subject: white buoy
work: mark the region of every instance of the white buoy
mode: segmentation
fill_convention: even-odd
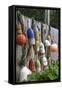
[[[39,44],[40,48],[44,48],[44,44],[42,42]]]
[[[35,40],[36,39],[33,38],[29,39],[29,41],[30,45],[34,45],[35,44]]]
[[[46,57],[43,57],[42,60],[42,64],[45,66],[47,66],[47,61]]]
[[[20,70],[20,82],[27,81],[27,76],[31,74],[32,72],[25,66],[21,68],[23,69]]]
[[[45,53],[44,43],[43,45],[42,41],[39,45],[40,51],[43,53]]]
[[[47,47],[51,45],[51,43],[47,40],[45,40],[45,46]]]

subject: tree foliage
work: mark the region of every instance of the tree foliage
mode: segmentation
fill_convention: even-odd
[[[47,9],[42,8],[44,9],[39,9],[35,8],[37,9],[31,8],[16,8],[16,12],[17,11],[19,10],[21,14],[22,14],[28,17],[33,18],[38,21],[42,21],[40,22],[45,23],[45,10]],[[59,21],[60,17],[59,19],[60,15],[59,17],[60,13],[60,10],[58,9],[51,9],[50,12],[50,24],[52,27],[59,28]]]

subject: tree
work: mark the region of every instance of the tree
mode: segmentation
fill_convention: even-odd
[[[40,22],[45,23],[45,9],[44,8],[40,9],[28,8],[16,8],[16,12],[17,11],[19,10],[21,14],[22,14],[28,17],[33,18],[38,21],[42,21]],[[52,27],[59,28],[60,27],[59,24],[60,14],[60,10],[58,9],[51,9],[50,12],[50,24]],[[47,23],[46,22],[46,24],[47,24]]]

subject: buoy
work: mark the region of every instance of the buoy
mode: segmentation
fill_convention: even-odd
[[[27,33],[28,40],[29,39],[34,38],[34,33],[32,29],[30,28],[28,28]]]
[[[28,28],[27,32],[27,36],[30,44],[33,45],[35,44],[34,32],[33,31],[31,28]]]
[[[20,71],[20,82],[25,81],[27,81],[27,76],[31,74],[32,72],[25,66],[23,66]]]
[[[44,45],[41,41],[39,45],[40,49],[45,47],[44,46]]]
[[[16,43],[19,45],[24,45],[25,44],[27,40],[26,36],[22,33],[18,34],[16,36]]]
[[[47,38],[49,41],[51,39],[51,35],[48,35]]]
[[[41,58],[45,56],[45,52],[43,52],[43,53],[39,51],[38,56],[39,54],[40,59]]]
[[[36,70],[35,66],[35,62],[32,58],[29,62],[29,69],[33,72],[37,71]]]
[[[48,62],[47,64],[47,61],[46,57],[43,57],[42,60],[42,64],[45,66],[47,66]]]
[[[39,41],[35,41],[35,46],[34,44],[35,51],[37,51],[38,53],[39,49]]]
[[[30,46],[31,45],[35,45],[35,40],[36,39],[33,38],[29,39]]]
[[[40,51],[39,50],[39,45],[40,39],[39,41],[40,37],[40,34],[37,27],[36,26],[34,33],[35,31],[35,43],[34,47],[36,52]]]
[[[55,43],[53,43],[50,47],[50,51],[53,52],[57,52],[58,48],[57,44]]]
[[[42,41],[39,46],[39,50],[41,53],[45,53],[44,43],[43,45]]]
[[[35,30],[35,40],[38,41],[39,41],[40,38],[40,34],[37,28]]]
[[[52,44],[47,40],[45,40],[45,46],[48,47]]]
[[[16,32],[18,30],[22,30],[22,25],[20,23],[16,23]]]
[[[40,61],[37,55],[35,58],[35,61],[36,71],[39,71],[37,72],[41,71],[41,66]]]
[[[50,56],[48,59],[48,64],[51,64],[52,63],[51,58]]]

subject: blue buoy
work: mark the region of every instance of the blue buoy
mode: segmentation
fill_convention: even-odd
[[[32,29],[30,27],[27,31],[27,35],[28,39],[34,38],[34,33]]]

